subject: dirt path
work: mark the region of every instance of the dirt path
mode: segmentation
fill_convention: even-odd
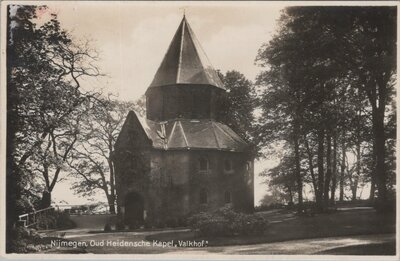
[[[275,255],[279,254],[290,255],[340,254],[348,254],[359,255],[368,254],[368,250],[369,246],[373,246],[378,249],[378,253],[384,255],[395,254],[395,234],[364,235],[354,236],[296,240],[282,242],[247,245],[208,247],[206,246],[197,248],[191,247],[186,248],[169,246],[164,247],[154,242],[146,241],[145,237],[153,233],[160,233],[160,231],[152,232],[125,232],[111,233],[85,234],[69,237],[69,240],[80,242],[87,242],[88,245],[83,252],[95,254],[155,254],[180,255],[222,255]],[[74,253],[65,248],[61,249],[53,248],[48,253]],[[123,245],[121,242],[133,244],[133,243],[148,242],[147,246],[136,247]],[[102,241],[104,245],[93,245],[98,243]],[[110,244],[121,244],[120,246],[107,245]],[[379,252],[379,247],[383,250]],[[82,253],[78,250],[77,253]]]
[[[232,255],[275,255],[279,254],[292,255],[306,255],[323,254],[326,252],[330,252],[330,254],[334,254],[336,249],[340,249],[358,246],[358,247],[362,246],[366,247],[371,244],[376,245],[382,245],[396,241],[395,240],[395,234],[383,234],[381,235],[368,235],[344,237],[325,238],[289,241],[281,242],[250,245],[216,247],[210,247],[202,249],[187,249],[179,251],[169,252],[168,254],[180,255],[189,254],[208,254],[210,253]],[[362,252],[357,254],[363,254]]]

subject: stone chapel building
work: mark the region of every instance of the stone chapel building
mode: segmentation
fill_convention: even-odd
[[[252,212],[254,203],[254,178],[253,159],[249,151],[249,145],[224,123],[215,120],[218,113],[219,99],[226,90],[216,72],[209,62],[185,17],[184,16],[163,59],[146,93],[146,118],[141,117],[133,111],[129,112],[115,145],[115,174],[118,214],[125,224],[142,224],[146,221],[152,224],[159,224],[170,220],[178,222],[195,212],[215,209],[230,203],[237,210]]]

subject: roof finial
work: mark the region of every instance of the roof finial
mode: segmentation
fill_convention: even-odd
[[[183,19],[185,19],[186,7],[182,7],[180,8],[183,12]]]

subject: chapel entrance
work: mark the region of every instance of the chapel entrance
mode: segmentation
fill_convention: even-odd
[[[127,194],[125,198],[125,224],[126,224],[131,228],[138,228],[142,225],[144,224],[144,202],[143,197],[139,194],[135,192],[130,192],[132,193]]]

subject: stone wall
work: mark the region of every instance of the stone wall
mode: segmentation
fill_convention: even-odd
[[[165,151],[151,149],[131,152],[126,158],[121,157],[116,166],[116,182],[118,201],[118,206],[123,208],[126,203],[124,199],[130,192],[136,192],[143,197],[147,220],[152,223],[157,224],[165,222],[172,219],[177,220],[181,218],[200,211],[216,209],[226,204],[226,191],[231,193],[231,203],[237,210],[249,212],[253,210],[254,202],[254,177],[253,160],[248,158],[244,153],[200,150],[191,151],[187,150]],[[209,167],[205,170],[200,170],[199,158],[207,158]],[[201,190],[205,190],[207,194],[207,203],[202,203],[200,198]],[[225,160],[231,161],[232,171],[225,170]]]
[[[149,88],[146,94],[146,104],[147,118],[156,121],[160,121],[179,118],[196,119],[211,119],[216,118],[215,112],[218,111],[217,106],[219,102],[219,98],[224,90],[212,86],[196,85],[187,85],[181,84],[179,85],[175,85]]]

